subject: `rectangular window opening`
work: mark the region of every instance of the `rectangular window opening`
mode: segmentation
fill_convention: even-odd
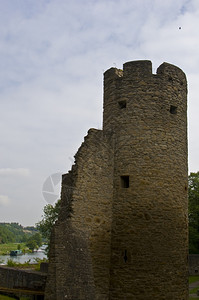
[[[177,114],[177,107],[172,105],[170,107],[170,113],[173,114]]]
[[[127,254],[127,250],[125,250],[124,253],[124,259],[125,263],[126,263],[128,259]]]
[[[119,108],[122,109],[126,108],[126,102],[124,99],[123,101],[119,101],[118,104],[119,104]]]
[[[129,188],[129,176],[121,176],[121,187],[124,188]]]

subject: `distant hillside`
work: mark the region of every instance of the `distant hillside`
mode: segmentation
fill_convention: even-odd
[[[11,243],[15,243],[26,242],[28,238],[32,235],[37,232],[36,228],[32,226],[30,227],[24,227],[21,225],[17,223],[0,223],[0,244]]]

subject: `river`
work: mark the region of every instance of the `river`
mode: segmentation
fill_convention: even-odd
[[[40,259],[47,258],[47,257],[44,250],[43,251],[43,246],[42,249],[40,249],[37,251],[33,253],[27,253],[19,256],[1,255],[0,256],[0,265],[2,264],[6,264],[8,259],[10,260],[11,259],[15,262],[22,263],[26,262],[30,260],[31,264],[32,263],[36,262],[35,259]]]

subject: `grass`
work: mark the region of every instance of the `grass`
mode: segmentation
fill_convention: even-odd
[[[49,261],[45,258],[41,259],[37,258],[35,258],[33,263],[29,260],[23,263],[16,262],[11,259],[8,259],[6,264],[8,267],[12,267],[20,269],[31,269],[36,271],[40,271],[40,264],[43,262],[47,262]]]
[[[15,299],[7,296],[6,296],[0,295],[0,300],[8,300]]]
[[[8,296],[0,295],[0,300],[16,300],[16,298],[13,298]],[[21,297],[20,300],[28,300],[28,298]]]
[[[189,279],[189,283],[193,283],[199,281],[199,276],[190,276]],[[199,284],[197,287],[190,290],[189,293],[190,295],[192,294],[196,294],[199,289]],[[189,300],[199,300],[199,297],[194,298],[190,296],[190,298],[189,296]]]
[[[12,250],[16,250],[18,247],[19,243],[9,243],[7,244],[0,244],[0,255],[9,255],[10,251]],[[20,248],[21,250],[26,249],[28,249],[25,244],[26,243],[20,243]]]
[[[199,275],[195,276],[189,276],[189,284],[194,282],[199,281]]]
[[[30,260],[27,261],[23,263],[16,262],[11,259],[8,259],[7,262],[6,266],[7,265],[9,267],[14,267],[22,269],[23,268],[33,268],[34,264],[30,263]]]

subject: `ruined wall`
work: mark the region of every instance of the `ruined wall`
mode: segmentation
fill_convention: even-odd
[[[172,65],[164,63],[159,67],[156,74],[152,74],[151,61],[126,62],[123,70],[112,68],[104,73],[104,99],[103,130],[90,129],[87,136],[75,157],[75,163],[71,171],[63,176],[62,185],[62,207],[60,215],[52,236],[49,271],[45,300],[60,300],[64,299],[77,300],[94,300],[167,299],[183,300],[188,299],[187,263],[188,255],[187,224],[187,133],[186,100],[187,90],[186,77],[180,69]]]
[[[75,158],[78,163],[78,174],[76,184],[77,192],[73,206],[74,216],[72,220],[73,227],[88,234],[89,247],[92,259],[92,264],[96,293],[96,299],[108,299],[109,291],[110,256],[110,241],[111,235],[112,213],[113,180],[113,152],[111,149],[111,144],[112,140],[110,135],[105,136],[102,131],[91,129],[88,134],[85,143],[78,153]]]
[[[111,266],[110,299],[118,300],[125,299],[187,299],[187,257],[188,253],[187,230],[187,130],[186,110],[187,106],[186,99],[187,88],[185,75],[180,69],[172,65],[165,63],[158,68],[157,75],[153,75],[150,60],[125,63],[123,73],[115,69],[108,70],[105,74],[104,107],[104,132],[115,132],[113,213],[111,241]]]
[[[75,156],[75,164],[70,172],[63,176],[62,185],[62,208],[59,220],[54,229],[54,233],[51,246],[51,261],[49,269],[49,283],[46,290],[46,299],[65,299],[66,294],[68,299],[108,299],[109,291],[110,255],[110,243],[112,212],[113,178],[113,154],[110,146],[112,139],[110,135],[105,136],[102,130],[90,129],[82,145]]]

